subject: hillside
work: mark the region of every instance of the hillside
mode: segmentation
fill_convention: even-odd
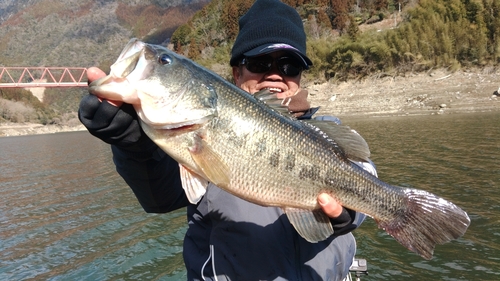
[[[27,1],[10,1],[11,5],[1,9],[0,38],[0,61],[3,66],[74,66],[87,67],[95,65],[110,64],[119,53],[126,42],[132,37],[137,37],[155,43],[161,43],[170,37],[177,27],[182,24],[197,11],[206,4],[209,0],[145,1],[119,0],[115,1],[85,0],[68,0],[64,1],[42,0],[31,0]]]
[[[326,0],[282,0],[297,9],[303,20],[308,40],[308,55],[314,64],[306,78],[315,82],[344,81],[351,79],[361,79],[377,73],[392,76],[398,76],[413,72],[424,72],[434,68],[447,68],[453,70],[471,67],[497,66],[500,60],[500,0]],[[187,23],[178,28],[171,38],[175,50],[226,76],[230,73],[226,65],[229,58],[229,51],[238,31],[237,19],[248,9],[250,4],[245,0],[213,0],[198,13]]]
[[[308,55],[315,65],[304,74],[304,85],[311,89],[312,98],[326,109],[343,114],[370,114],[378,110],[381,114],[421,112],[419,107],[435,112],[438,100],[451,100],[442,93],[461,92],[454,101],[464,102],[464,93],[478,94],[470,102],[477,98],[491,98],[491,93],[496,89],[500,47],[500,0],[282,0],[297,9],[303,19],[308,39]],[[116,58],[126,42],[133,36],[152,43],[167,44],[176,51],[215,71],[226,78],[230,78],[229,53],[237,31],[237,20],[250,6],[253,1],[241,0],[150,0],[146,1],[128,0],[109,1],[103,0],[72,0],[66,1],[29,0],[25,1],[1,1],[0,6],[0,64],[11,66],[98,66],[106,70]],[[76,113],[79,100],[86,90],[46,90],[43,101],[34,100],[30,92],[18,90],[14,93],[0,88],[0,122],[28,122],[61,125],[77,124]],[[428,73],[443,72],[447,78],[443,80],[452,84],[436,83]],[[470,77],[482,77],[472,87],[460,82],[467,73]],[[459,107],[474,110],[473,105],[460,106],[458,102],[451,106],[448,101],[448,113]],[[490,104],[481,100],[480,104],[489,108]],[[456,85],[464,86],[463,90],[455,89]],[[418,87],[419,83],[433,87]],[[491,81],[487,85],[480,81]]]
[[[111,65],[130,38],[135,37],[157,44],[167,41],[178,26],[185,23],[197,11],[207,4],[210,0],[154,0],[146,1],[124,0],[113,1],[95,0],[71,0],[63,1],[43,0],[11,1],[5,0],[0,2],[0,66],[60,66],[83,67],[98,66],[106,70]],[[46,89],[41,103],[29,97],[32,93],[19,89],[0,89],[0,122],[27,122],[68,125],[77,124],[76,113],[81,96],[86,93],[86,89]]]

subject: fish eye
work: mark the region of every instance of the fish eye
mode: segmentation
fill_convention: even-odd
[[[161,54],[158,58],[158,62],[163,65],[166,65],[172,63],[172,58],[167,54]]]

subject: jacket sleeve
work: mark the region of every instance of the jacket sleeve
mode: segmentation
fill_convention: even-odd
[[[166,213],[188,205],[189,203],[181,184],[178,163],[165,153],[155,144],[148,137],[133,147],[124,148],[112,145],[113,160],[116,166],[117,171],[133,191],[139,202],[145,211],[149,213]]]

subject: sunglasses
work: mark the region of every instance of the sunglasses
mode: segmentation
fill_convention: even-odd
[[[247,70],[253,73],[265,73],[271,70],[274,63],[282,75],[290,77],[294,77],[300,74],[303,69],[302,65],[296,58],[284,56],[276,58],[276,59],[271,56],[267,55],[268,56],[246,57],[241,61],[241,65],[245,66]]]

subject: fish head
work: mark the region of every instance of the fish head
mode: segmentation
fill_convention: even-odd
[[[111,66],[109,75],[95,81],[89,85],[89,92],[103,99],[122,101],[133,105],[144,124],[156,129],[173,129],[203,124],[217,115],[216,105],[217,101],[217,96],[208,79],[194,69],[191,61],[162,46],[145,43],[132,38],[123,50],[115,63]]]

